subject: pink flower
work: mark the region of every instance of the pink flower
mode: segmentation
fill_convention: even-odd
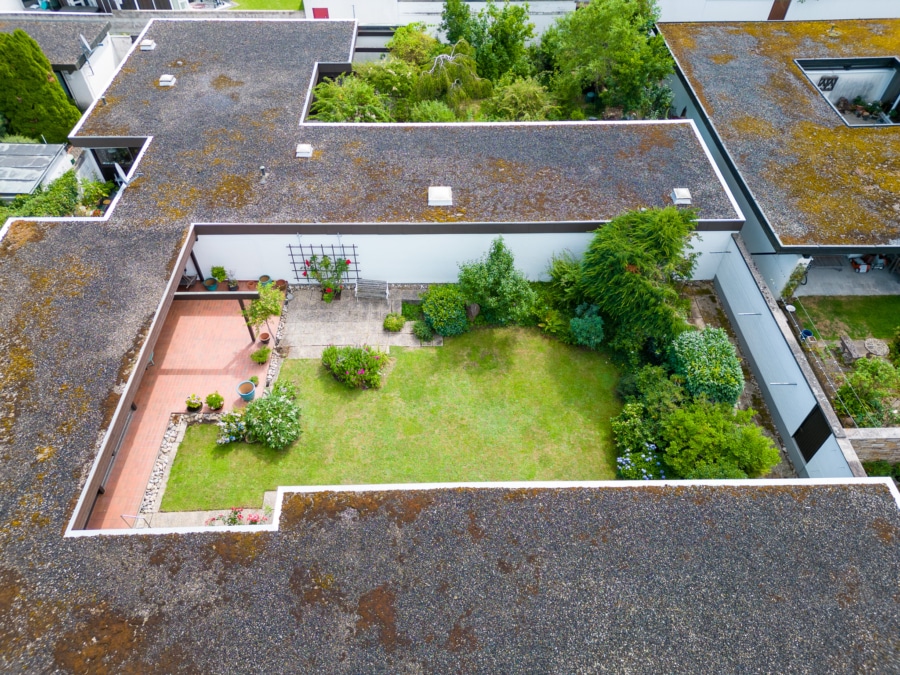
[[[358,376],[359,375],[361,375],[365,374],[365,369],[361,369],[357,371]]]
[[[325,290],[326,293],[332,293],[333,291],[333,289],[329,287],[328,286]]]
[[[349,259],[347,259],[346,262],[347,265],[351,265],[351,260]]]
[[[303,273],[302,273],[305,278],[307,275],[307,271],[304,270]]]
[[[310,266],[310,262],[309,260],[305,260],[305,264],[306,266]]]

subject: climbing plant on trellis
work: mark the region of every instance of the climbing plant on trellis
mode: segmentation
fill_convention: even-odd
[[[333,245],[289,244],[288,247],[291,264],[296,282],[316,283],[314,279],[309,276],[304,276],[303,273],[306,269],[305,261],[310,259],[314,255],[320,258],[327,256],[332,260],[350,260],[351,263],[344,275],[344,282],[353,283],[360,279],[357,249],[356,245],[345,245],[341,244]]]

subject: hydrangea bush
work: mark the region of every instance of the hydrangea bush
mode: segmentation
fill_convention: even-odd
[[[279,382],[275,384],[270,394],[250,402],[245,409],[244,418],[248,435],[251,441],[259,442],[271,449],[278,451],[285,449],[301,435],[301,411],[295,400],[295,390],[293,386]]]
[[[736,403],[744,388],[744,380],[740,362],[735,349],[724,330],[720,328],[707,328],[701,331],[687,331],[682,333],[672,342],[669,355],[673,371],[684,378],[685,390],[693,397],[706,396],[710,401],[732,405]]]
[[[664,467],[661,454],[657,450],[657,446],[651,443],[647,443],[643,450],[634,452],[627,452],[616,459],[617,477],[628,480],[657,480],[666,478]]]
[[[217,444],[222,445],[243,440],[246,433],[246,425],[243,420],[244,412],[244,408],[236,408],[231,411],[223,414],[217,424],[218,430]]]

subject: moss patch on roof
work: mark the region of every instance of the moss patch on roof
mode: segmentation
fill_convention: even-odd
[[[779,22],[727,24],[661,24],[662,33],[778,238],[786,245],[900,245],[900,126],[847,127],[793,60],[811,58],[900,56],[900,20],[873,21]]]

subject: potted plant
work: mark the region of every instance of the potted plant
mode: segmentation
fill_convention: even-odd
[[[274,282],[269,275],[263,275],[258,278],[258,283],[260,288],[272,285]]]
[[[283,279],[275,280],[275,284],[276,288],[277,288],[283,292],[286,292],[288,285],[287,281]]]
[[[214,266],[211,270],[211,277],[216,279],[218,283],[222,283],[226,281],[228,277],[228,274],[223,266]]]
[[[191,394],[186,400],[185,402],[188,413],[193,413],[197,412],[202,409],[203,403],[199,396],[195,394]]]
[[[216,391],[206,396],[206,405],[212,410],[216,411],[221,410],[224,404],[224,397]]]
[[[227,270],[227,282],[229,291],[237,291],[239,288],[239,284],[234,270]]]
[[[268,359],[271,352],[271,347],[265,346],[251,353],[250,358],[256,363],[261,364],[265,364]]]
[[[268,324],[268,319],[272,316],[280,315],[284,297],[283,293],[273,285],[265,285],[259,284],[258,291],[259,297],[251,302],[244,312],[244,315],[249,325],[254,328],[258,328],[265,324],[268,330],[267,332],[271,336],[271,328]],[[261,338],[265,333],[261,333],[257,336]]]
[[[259,380],[258,376],[254,375],[248,378],[250,382],[251,382],[256,386],[260,385],[259,384]]]
[[[243,401],[248,402],[254,399],[255,394],[256,384],[250,380],[247,380],[240,382],[237,388],[238,393]]]
[[[337,259],[333,260],[327,256],[319,257],[313,254],[310,259],[304,261],[305,268],[302,274],[306,277],[311,277],[319,283],[322,289],[322,299],[327,303],[332,302],[335,298],[339,298],[343,285],[343,277],[353,262],[349,259]]]

